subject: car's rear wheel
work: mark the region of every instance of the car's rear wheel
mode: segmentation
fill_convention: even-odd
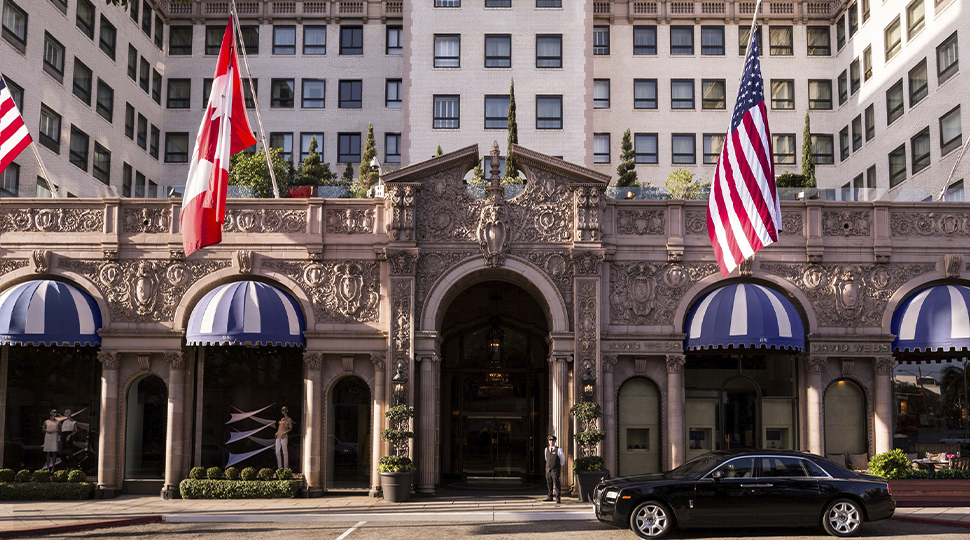
[[[828,534],[839,537],[849,537],[859,535],[863,521],[863,513],[860,504],[854,501],[847,499],[838,499],[828,505],[822,519],[824,529]]]
[[[662,503],[654,501],[649,501],[640,504],[632,511],[630,518],[630,525],[633,532],[642,538],[649,539],[658,539],[666,536],[673,527],[673,517],[671,512],[667,506]]]

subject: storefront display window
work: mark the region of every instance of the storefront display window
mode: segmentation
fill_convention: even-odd
[[[908,362],[894,365],[892,376],[894,399],[894,423],[893,446],[906,452],[919,454],[944,452],[953,454],[970,451],[970,429],[968,397],[968,358]]]

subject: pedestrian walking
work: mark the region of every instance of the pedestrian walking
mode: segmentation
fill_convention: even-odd
[[[546,501],[552,501],[554,496],[557,504],[561,503],[561,485],[560,474],[562,466],[564,462],[564,451],[556,445],[557,438],[553,435],[548,436],[548,446],[545,450],[546,478],[548,491]]]

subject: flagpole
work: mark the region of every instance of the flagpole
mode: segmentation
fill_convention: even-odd
[[[947,178],[942,187],[937,200],[938,202],[943,201],[944,197],[956,170],[970,145],[970,137],[969,135],[966,142],[963,146],[961,153],[957,158]]]
[[[754,10],[754,13],[749,33],[749,40],[748,45],[746,51],[745,58],[747,58],[747,55],[750,51],[751,42],[754,38],[754,33],[756,28],[757,22],[757,18],[760,8],[761,0],[757,0]],[[743,70],[742,75],[743,77]]]
[[[242,48],[244,62],[250,86],[254,94],[254,108],[260,133],[260,139],[263,145],[265,155],[275,198],[281,198],[278,187],[268,145],[266,141],[265,131],[263,127],[256,93],[252,78],[244,41]],[[237,42],[243,39],[235,0],[232,0],[232,18],[234,25]],[[233,46],[238,45],[234,42]]]
[[[39,152],[36,146],[36,142],[32,140],[30,145],[41,169],[43,175],[47,183],[52,198],[58,198],[59,196],[58,192],[51,179],[49,172],[48,172]]]

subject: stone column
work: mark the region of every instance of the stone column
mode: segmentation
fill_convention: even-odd
[[[670,453],[669,462],[671,469],[685,463],[686,455],[685,418],[684,401],[685,397],[683,368],[685,363],[685,355],[672,354],[666,356],[667,374],[667,429],[668,447]]]
[[[178,485],[183,475],[181,468],[182,461],[181,457],[186,448],[186,442],[183,437],[182,425],[185,420],[184,388],[185,382],[185,353],[181,351],[165,353],[165,358],[169,366],[168,407],[166,437],[165,480],[161,495],[163,499],[172,499],[178,491]]]
[[[810,452],[820,456],[824,455],[822,444],[821,405],[822,381],[821,375],[827,361],[827,357],[815,356],[808,356],[806,364],[807,410],[807,428]]]
[[[892,387],[890,379],[895,362],[892,356],[873,358],[874,366],[874,441],[876,454],[892,450],[893,402]]]
[[[100,416],[100,427],[98,447],[99,451],[98,460],[98,481],[99,497],[103,496],[114,497],[121,487],[117,474],[119,455],[119,420],[118,416],[119,400],[119,377],[118,372],[120,356],[118,352],[108,351],[98,351],[98,359],[102,365]]]
[[[603,369],[601,389],[601,401],[603,405],[603,430],[608,434],[602,444],[606,467],[614,476],[618,473],[616,444],[617,426],[614,380],[613,376],[615,365],[617,361],[617,356],[602,356],[602,365]]]
[[[306,401],[305,406],[306,416],[303,420],[304,426],[303,443],[302,470],[306,484],[307,496],[312,498],[321,496],[323,488],[321,481],[322,477],[323,461],[322,432],[323,428],[322,383],[321,371],[323,362],[323,353],[317,352],[304,352],[305,373],[304,377],[305,397]]]
[[[0,346],[0,464],[4,463],[4,443],[3,445],[5,431],[6,419],[7,376],[9,360],[9,351],[10,345],[5,345]]]
[[[552,389],[553,393],[551,397],[552,421],[552,433],[557,437],[559,446],[563,448],[570,448],[568,437],[569,431],[568,427],[569,421],[570,396],[569,387],[569,364],[572,360],[571,356],[561,355],[555,355],[550,358],[552,366]],[[571,476],[568,467],[563,467],[561,474],[561,484],[565,490]],[[570,457],[566,456],[568,462]]]
[[[380,433],[386,425],[384,415],[386,408],[385,386],[386,382],[386,363],[384,354],[372,354],[371,359],[374,365],[375,373],[373,395],[373,416],[371,433],[372,437],[371,478],[371,488],[369,495],[373,497],[377,497],[380,480],[377,470],[380,458],[387,455],[386,445],[380,437]]]
[[[420,462],[417,466],[419,476],[416,488],[417,493],[434,494],[436,474],[435,463],[438,452],[438,410],[440,402],[438,398],[438,375],[440,364],[440,357],[434,353],[419,356],[421,376],[421,383],[419,421],[419,438],[420,450],[418,454]]]

